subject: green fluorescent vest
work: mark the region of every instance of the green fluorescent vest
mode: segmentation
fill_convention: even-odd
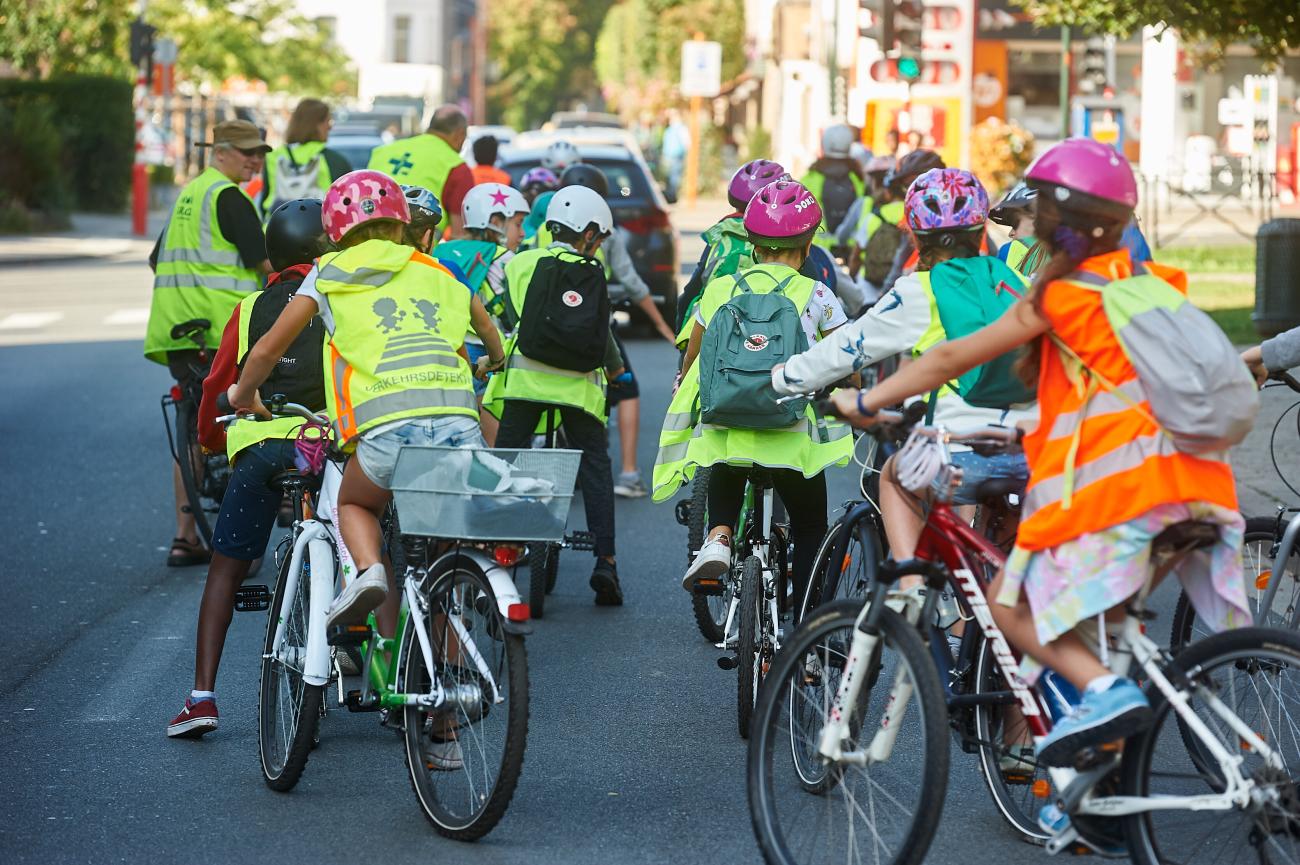
[[[853,236],[853,243],[859,235],[864,239],[863,247],[880,225],[886,222],[899,227],[905,215],[903,202],[896,201],[887,203],[881,206],[879,216],[873,211],[873,200],[868,198],[859,216],[859,220]]]
[[[430,190],[441,201],[446,180],[451,170],[465,162],[458,153],[442,139],[430,133],[424,133],[376,147],[370,158],[369,168],[387,173],[401,184],[422,186]],[[439,234],[448,226],[451,218],[445,206],[443,218],[438,227]]]
[[[209,167],[182,189],[164,231],[157,261],[149,320],[144,345],[145,358],[165,364],[168,351],[193,349],[197,346],[190,340],[174,340],[169,332],[174,325],[196,318],[206,319],[212,324],[205,337],[208,346],[216,348],[220,335],[234,308],[245,295],[261,289],[260,275],[241,261],[236,247],[221,234],[217,216],[217,199],[220,191],[235,185],[215,167]]]
[[[291,439],[296,437],[298,428],[303,424],[302,418],[276,418],[268,421],[252,420],[236,420],[227,427],[227,457],[233,462],[239,452],[257,443],[270,439]],[[250,324],[255,303],[262,293],[258,291],[245,297],[239,304],[238,339],[238,359],[241,364],[250,349]]]
[[[432,258],[386,240],[371,240],[340,252],[321,257],[316,287],[328,300],[336,328],[325,348],[326,394],[339,442],[350,450],[356,438],[370,429],[399,419],[441,415],[478,416],[469,366],[457,353],[470,322],[469,300],[465,287]]]
[[[320,193],[319,197],[323,199],[333,179],[330,175],[329,167],[322,154],[325,148],[325,142],[312,141],[295,144],[282,145],[268,154],[266,159],[267,187],[263,200],[266,206],[265,216],[269,219],[270,214],[278,203],[282,203],[277,186],[277,177],[280,160],[292,155],[292,160],[301,165],[316,157],[320,157],[317,174],[317,184]]]

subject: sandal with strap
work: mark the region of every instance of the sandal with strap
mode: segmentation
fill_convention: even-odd
[[[175,537],[171,544],[171,550],[168,556],[166,564],[170,567],[185,567],[209,563],[212,553],[198,541],[190,541],[180,537]]]

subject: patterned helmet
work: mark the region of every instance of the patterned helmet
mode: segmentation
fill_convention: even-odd
[[[967,170],[948,168],[937,168],[928,171],[918,177],[909,188],[905,201],[905,213],[908,226],[915,234],[922,235],[930,232],[980,228],[988,218],[989,204],[987,194],[981,183]]]
[[[1022,181],[1010,190],[1001,201],[990,210],[989,217],[992,221],[1002,225],[1014,228],[1021,218],[1027,216],[1031,218],[1035,215],[1038,192]]]
[[[411,215],[403,190],[388,174],[375,170],[365,169],[350,172],[335,180],[325,195],[322,207],[322,223],[330,240],[337,244],[354,228],[375,220],[392,220],[405,224],[411,222]]]
[[[409,207],[412,224],[435,225],[442,221],[444,211],[436,195],[425,187],[417,186],[401,185]]]
[[[521,177],[519,188],[526,191],[531,187],[538,186],[545,190],[553,190],[559,187],[559,179],[554,172],[547,168],[539,166],[529,170]]]
[[[561,139],[553,142],[546,148],[541,158],[542,166],[556,172],[562,172],[568,166],[582,161],[578,148],[569,141]]]

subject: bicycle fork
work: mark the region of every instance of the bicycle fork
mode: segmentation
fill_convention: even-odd
[[[279,618],[270,654],[291,668],[302,668],[304,681],[309,685],[318,686],[327,684],[330,677],[330,650],[325,632],[327,609],[334,595],[334,559],[327,528],[316,520],[303,521],[299,537],[293,548],[284,595],[278,614]],[[289,613],[296,598],[304,555],[311,566],[309,576],[311,581],[307,627],[307,644],[300,657],[284,647],[284,639]]]

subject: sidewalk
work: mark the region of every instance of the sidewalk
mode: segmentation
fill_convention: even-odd
[[[0,268],[83,259],[126,257],[143,261],[147,258],[168,215],[168,211],[150,212],[145,238],[133,237],[130,214],[98,214],[80,213],[71,215],[72,229],[66,232],[24,235],[0,235]]]

